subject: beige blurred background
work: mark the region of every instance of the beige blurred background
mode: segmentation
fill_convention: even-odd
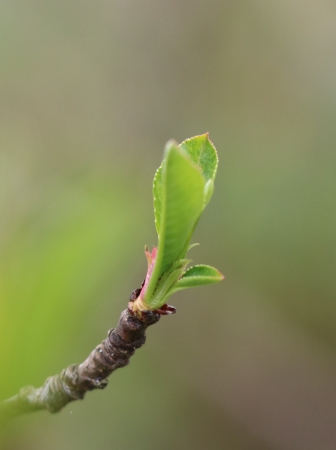
[[[160,163],[165,142],[172,137],[179,141],[208,131],[219,152],[220,163],[215,194],[198,227],[194,240],[202,244],[189,253],[196,263],[214,264],[227,276],[224,283],[180,293],[170,300],[179,311],[148,331],[147,345],[137,352],[128,367],[113,374],[107,391],[90,393],[83,402],[75,402],[56,415],[41,412],[15,420],[0,436],[1,450],[203,449],[217,450],[334,450],[336,446],[336,239],[335,235],[336,153],[336,3],[330,0],[213,0],[203,1],[151,0],[81,1],[1,0],[0,11],[0,400],[14,394],[24,384],[40,385],[46,378],[73,362],[80,362],[117,322],[132,290],[139,286],[147,269],[142,247],[156,243],[151,191],[152,175]]]

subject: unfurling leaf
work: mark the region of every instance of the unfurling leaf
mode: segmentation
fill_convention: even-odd
[[[171,142],[166,146],[166,158],[162,168],[161,205],[159,224],[159,243],[155,266],[144,298],[145,302],[149,304],[158,280],[169,267],[177,260],[183,259],[195,225],[203,209],[203,196],[205,181],[201,173],[175,143]]]
[[[218,162],[217,153],[207,133],[186,140],[179,145],[173,141],[169,141],[166,146],[164,160],[154,176],[153,188],[155,224],[158,235],[158,247],[151,252],[146,251],[148,262],[148,270],[145,282],[139,296],[139,304],[143,307],[154,310],[160,308],[171,294],[177,290],[221,281],[223,277],[216,269],[204,265],[196,266],[186,270],[186,266],[190,261],[185,259],[186,252],[190,248],[190,240],[201,214],[211,197],[214,189],[214,183]]]

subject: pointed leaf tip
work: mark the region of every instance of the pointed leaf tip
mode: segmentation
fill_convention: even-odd
[[[169,153],[172,149],[176,149],[178,148],[178,144],[174,139],[170,139],[166,144],[165,146],[164,153],[164,159],[166,159]]]
[[[201,170],[203,175],[207,181],[215,178],[218,164],[218,157],[217,152],[213,144],[209,138],[209,133],[205,133],[205,134],[193,137],[186,140],[182,142],[179,146],[181,148],[188,154],[191,159]]]

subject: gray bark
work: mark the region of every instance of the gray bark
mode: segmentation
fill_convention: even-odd
[[[0,424],[16,416],[26,413],[45,409],[53,413],[58,412],[70,402],[84,398],[85,392],[97,389],[104,389],[108,382],[107,377],[116,369],[126,366],[134,352],[144,344],[146,339],[145,332],[148,326],[158,322],[161,314],[151,311],[145,311],[140,318],[135,317],[129,309],[122,312],[117,328],[109,330],[107,338],[93,350],[84,362],[80,364],[73,364],[66,368],[59,374],[49,377],[41,387],[37,388],[30,386],[23,387],[18,394],[0,403]]]

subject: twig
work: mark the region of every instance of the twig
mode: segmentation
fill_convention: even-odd
[[[10,419],[22,414],[39,410],[45,409],[53,413],[58,412],[70,402],[84,398],[85,392],[97,389],[104,389],[108,383],[107,377],[116,369],[126,366],[129,362],[129,358],[134,354],[135,350],[143,345],[146,339],[145,332],[148,326],[158,322],[161,315],[150,310],[139,319],[133,316],[128,308],[122,312],[117,328],[109,330],[107,338],[91,352],[87,359],[81,364],[72,364],[60,373],[47,379],[42,387],[36,388],[29,386],[23,387],[18,394],[0,403],[0,423],[4,423]]]

